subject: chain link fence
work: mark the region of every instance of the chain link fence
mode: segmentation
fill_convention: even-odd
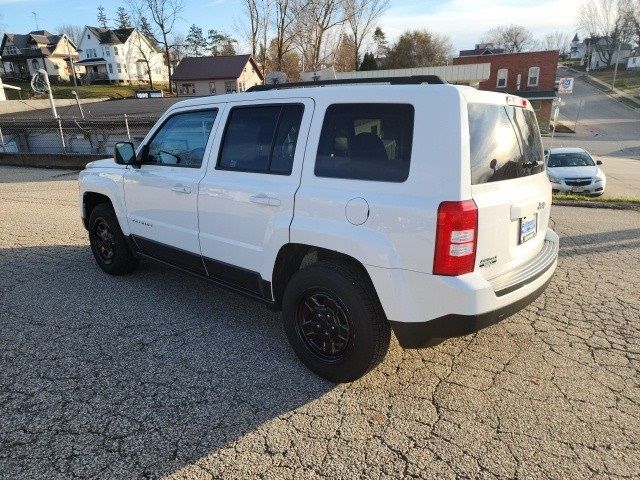
[[[126,115],[110,117],[79,118],[21,119],[0,119],[0,152],[30,154],[100,154],[111,155],[115,143],[121,141],[131,141],[137,146],[158,118],[154,116],[140,116],[130,117]]]

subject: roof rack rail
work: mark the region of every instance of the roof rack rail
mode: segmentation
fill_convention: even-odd
[[[426,83],[429,84],[446,84],[439,76],[433,75],[414,75],[416,76],[394,77],[355,78],[346,79],[324,80],[275,84],[255,85],[246,90],[248,92],[256,92],[281,89],[296,88],[313,87],[331,85],[366,84],[387,83],[393,85],[414,85]]]

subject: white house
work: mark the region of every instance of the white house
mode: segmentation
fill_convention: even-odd
[[[615,66],[615,64],[624,65],[626,64],[626,60],[630,55],[633,47],[627,43],[623,43],[618,47],[616,47],[611,56],[611,61],[609,66],[607,61],[605,53],[607,49],[607,38],[601,38],[596,41],[592,41],[587,44],[587,50],[586,54],[588,59],[588,65],[590,70],[596,70],[609,68]]]
[[[86,26],[83,32],[79,47],[80,60],[74,64],[86,67],[87,75],[82,79],[87,83],[98,81],[108,81],[112,83],[127,83],[131,84],[161,82],[169,81],[163,54],[155,48],[151,42],[135,28],[119,29],[110,29]]]
[[[627,70],[639,70],[640,68],[640,47],[630,54],[630,55],[627,60],[626,67]]]
[[[576,33],[570,45],[569,58],[571,60],[578,60],[582,61],[586,52],[586,47],[585,43],[580,41],[577,33]]]
[[[45,69],[52,81],[68,81],[72,79],[72,70],[69,58],[74,59],[78,58],[76,46],[65,34],[56,35],[44,30],[30,32],[26,34],[16,34],[8,33],[4,34],[0,48],[0,55],[2,59],[3,74],[8,78],[29,80],[40,69]],[[76,74],[84,72],[77,69]]]

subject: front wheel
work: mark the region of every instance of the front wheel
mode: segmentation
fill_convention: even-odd
[[[133,254],[120,227],[113,208],[108,203],[101,203],[94,208],[91,213],[88,224],[89,228],[89,238],[92,251],[95,259],[100,268],[107,273],[114,275],[118,275],[128,273],[134,270],[138,266],[138,261]]]
[[[356,380],[375,367],[386,355],[390,339],[390,326],[368,278],[357,269],[345,263],[321,261],[304,268],[294,274],[285,290],[283,298],[283,316],[287,336],[296,354],[308,368],[323,378],[338,383]]]

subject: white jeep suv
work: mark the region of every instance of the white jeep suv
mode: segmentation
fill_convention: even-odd
[[[288,340],[303,363],[320,376],[338,382],[355,380],[382,360],[389,346],[391,328],[404,348],[424,347],[447,337],[465,335],[497,321],[524,307],[545,289],[556,267],[559,237],[548,227],[551,197],[538,127],[530,103],[518,97],[444,84],[436,76],[371,80],[366,84],[320,86],[300,84],[255,87],[251,92],[190,99],[173,105],[161,118],[135,150],[131,143],[116,143],[115,158],[91,162],[80,176],[80,204],[95,260],[105,272],[118,275],[134,270],[140,258],[162,262],[282,310]]]

